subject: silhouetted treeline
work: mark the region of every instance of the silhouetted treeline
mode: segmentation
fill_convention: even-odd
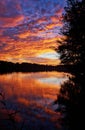
[[[66,72],[68,72],[69,68],[72,68],[72,66],[68,66],[60,65],[57,66],[47,65],[34,64],[30,63],[15,63],[4,61],[0,61],[0,72],[1,74],[5,73],[18,72],[33,72],[48,71],[58,71],[63,72],[61,71]]]
[[[27,63],[15,63],[4,61],[0,61],[0,73],[11,72],[30,72],[43,71],[53,70],[56,68],[54,66],[44,65],[35,64]]]
[[[22,62],[24,63],[15,63],[4,61],[0,61],[0,74],[8,73],[17,72],[33,72],[48,71],[53,71],[66,72],[70,72],[74,73],[75,72],[75,68],[78,68],[76,67],[81,68],[79,67],[75,65],[76,66],[70,65],[59,65],[55,66],[49,65],[42,65],[38,64],[26,63]]]

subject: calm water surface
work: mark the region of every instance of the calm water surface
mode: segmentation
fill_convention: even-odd
[[[26,130],[48,130],[46,129],[53,130],[63,130],[63,126],[61,124],[61,120],[60,120],[62,116],[61,113],[55,111],[57,107],[57,105],[54,105],[53,102],[57,99],[57,95],[59,92],[59,91],[61,84],[62,83],[68,79],[67,76],[67,74],[58,72],[38,72],[34,73],[16,73],[6,74],[0,75],[0,102],[1,100],[0,107],[0,127],[8,130],[9,128],[13,130],[14,128],[21,130],[21,129]],[[13,118],[14,122],[11,121],[13,120],[8,118],[10,118],[10,114],[12,119]]]

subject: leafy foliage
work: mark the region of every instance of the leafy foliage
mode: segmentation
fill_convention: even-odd
[[[85,18],[84,20],[85,16],[85,1],[83,0],[82,1],[76,0],[68,0],[67,2],[67,6],[65,8],[65,13],[63,15],[63,23],[64,23],[63,27],[61,31],[61,33],[64,37],[65,38],[61,40],[63,41],[59,41],[60,43],[60,45],[57,51],[59,52],[61,56],[60,55],[61,63],[69,65],[70,64],[84,64],[85,62]]]

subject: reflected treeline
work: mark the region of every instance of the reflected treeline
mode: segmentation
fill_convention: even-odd
[[[61,85],[60,94],[59,93],[57,102],[59,105],[59,111],[61,111],[63,115],[64,113],[65,115],[63,122],[67,124],[66,125],[68,126],[69,130],[73,130],[76,129],[81,130],[84,124],[83,125],[84,121],[84,99],[85,87],[84,78],[85,80],[85,75],[81,74],[77,75],[76,72],[74,76],[73,74],[72,78],[71,76],[68,81]]]

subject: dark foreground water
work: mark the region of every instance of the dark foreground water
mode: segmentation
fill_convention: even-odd
[[[66,73],[54,72],[39,72],[35,73],[16,73],[6,74],[0,75],[0,130],[64,130],[63,122],[62,121],[63,115],[59,112],[55,112],[55,111],[58,106],[53,104],[53,102],[57,99],[57,95],[59,92],[61,84],[62,83],[67,80],[67,75]]]

